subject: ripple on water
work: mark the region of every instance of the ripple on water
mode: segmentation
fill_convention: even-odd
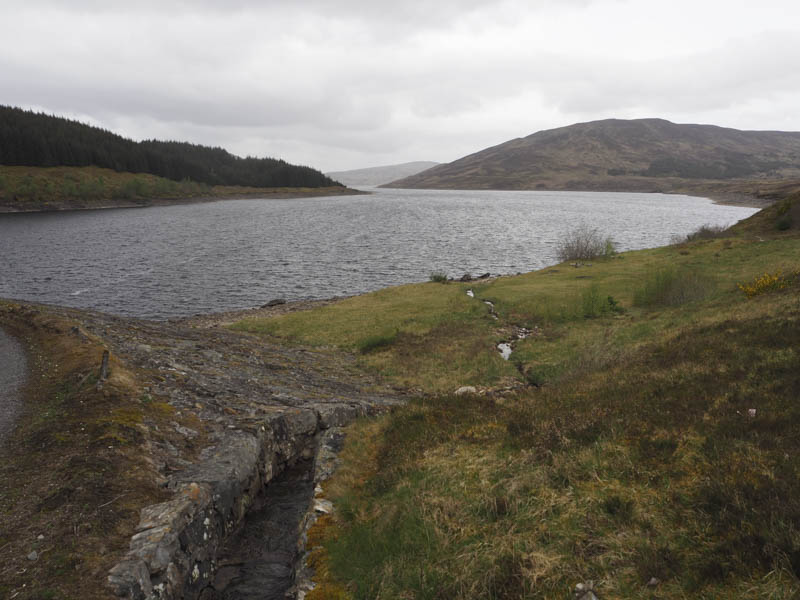
[[[756,209],[715,205],[709,200],[674,195],[553,192],[378,190],[373,195],[264,201],[255,199],[125,210],[81,211],[64,213],[0,215],[0,296],[85,308],[102,308],[121,315],[160,318],[186,316],[197,312],[200,305],[218,311],[255,307],[276,296],[292,300],[358,294],[393,285],[425,281],[434,270],[457,276],[467,272],[505,274],[536,269],[556,262],[554,241],[583,221],[613,237],[622,250],[668,244],[673,234],[687,233],[704,224],[726,225],[751,215]]]

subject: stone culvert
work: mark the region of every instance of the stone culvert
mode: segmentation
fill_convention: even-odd
[[[241,526],[251,506],[256,505],[267,484],[296,462],[315,458],[320,435],[332,427],[336,428],[371,410],[368,406],[343,404],[321,405],[314,409],[291,409],[268,419],[257,431],[233,431],[226,433],[219,446],[208,450],[203,460],[171,478],[169,486],[176,491],[172,500],[144,508],[127,557],[111,571],[108,582],[117,596],[138,600],[156,598],[197,598],[213,584],[218,569],[217,552],[223,542]]]
[[[197,430],[173,422],[174,431],[195,451],[168,442],[146,443],[142,449],[161,485],[173,493],[170,500],[143,508],[127,554],[110,572],[107,584],[116,596],[133,600],[220,598],[218,549],[241,530],[249,510],[263,508],[268,484],[295,465],[308,465],[316,481],[329,471],[331,434],[359,416],[376,413],[402,402],[402,395],[360,372],[346,354],[283,347],[261,338],[190,320],[157,322],[121,318],[94,312],[51,307],[47,309],[80,324],[78,329],[100,338],[114,357],[135,373],[144,395],[170,404],[181,418],[188,415],[197,423]],[[319,448],[324,451],[326,468],[315,463]],[[294,564],[285,566],[293,579]]]

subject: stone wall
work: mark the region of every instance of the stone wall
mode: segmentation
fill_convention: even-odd
[[[216,555],[221,542],[241,524],[250,507],[272,479],[297,460],[312,458],[315,454],[319,432],[332,427],[341,427],[369,410],[362,403],[323,404],[310,408],[280,410],[252,430],[230,429],[218,444],[204,451],[200,461],[170,478],[168,487],[175,491],[171,500],[142,509],[140,520],[126,557],[110,571],[108,585],[118,597],[134,600],[169,599],[194,599],[212,582],[217,568]]]

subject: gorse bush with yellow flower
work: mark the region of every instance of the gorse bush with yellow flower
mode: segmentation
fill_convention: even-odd
[[[740,283],[736,286],[745,293],[747,297],[752,297],[769,292],[787,288],[792,285],[797,284],[800,279],[800,270],[796,270],[784,275],[781,270],[771,274],[767,273],[755,278],[751,283]]]

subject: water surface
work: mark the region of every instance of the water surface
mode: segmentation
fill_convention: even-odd
[[[101,310],[122,315],[164,318],[258,306],[276,297],[292,300],[357,294],[387,286],[426,280],[433,270],[460,277],[465,272],[502,274],[524,272],[555,263],[556,243],[565,232],[585,222],[612,236],[623,250],[659,246],[704,224],[727,225],[752,214],[757,209],[716,205],[709,200],[676,195],[613,193],[403,190],[376,190],[373,195],[277,200],[255,199],[132,209],[0,215],[0,296]]]

